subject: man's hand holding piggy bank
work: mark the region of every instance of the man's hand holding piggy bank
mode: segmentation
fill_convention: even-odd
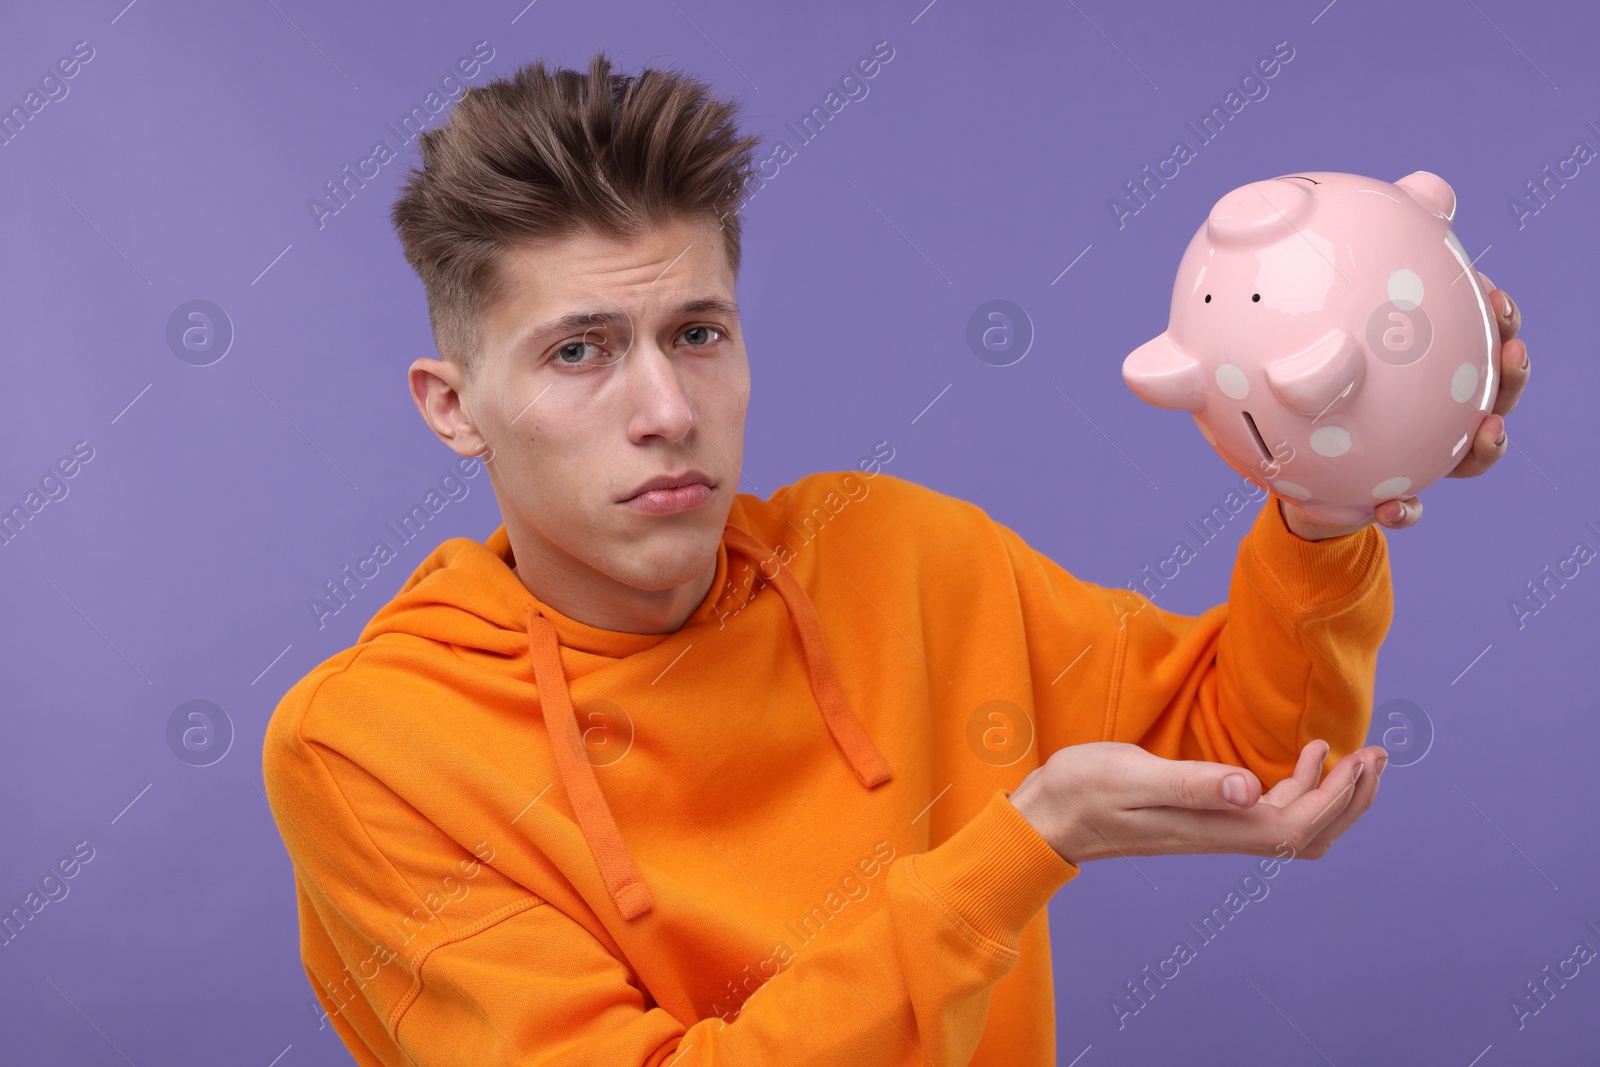
[[[1422,512],[1418,493],[1440,478],[1478,476],[1500,458],[1507,446],[1504,418],[1515,406],[1529,378],[1526,345],[1514,339],[1521,316],[1506,294],[1476,270],[1449,226],[1457,205],[1454,192],[1441,177],[1419,170],[1393,183],[1337,172],[1307,172],[1245,185],[1220,199],[1191,241],[1177,272],[1168,329],[1130,354],[1123,363],[1124,380],[1137,395],[1158,407],[1187,410],[1226,463],[1276,496],[1289,530],[1310,541],[1353,533],[1375,522],[1396,530],[1416,523]]]

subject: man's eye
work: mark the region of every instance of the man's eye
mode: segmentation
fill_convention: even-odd
[[[553,361],[562,365],[572,366],[583,365],[585,349],[593,349],[597,354],[596,358],[586,361],[590,364],[605,362],[597,355],[604,351],[598,343],[587,341],[573,341],[560,346],[553,355]]]
[[[716,327],[702,325],[689,328],[683,335],[687,338],[694,333],[707,333],[717,335],[717,339],[721,339],[723,335],[722,331]],[[709,338],[702,342],[690,341],[692,347],[703,347],[714,342]]]

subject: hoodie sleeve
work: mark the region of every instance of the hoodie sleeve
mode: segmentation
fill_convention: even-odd
[[[894,859],[885,874],[885,901],[843,936],[804,949],[746,1000],[733,1022],[711,1017],[687,1024],[655,1004],[630,963],[609,949],[596,931],[496,870],[491,862],[451,865],[462,847],[337,749],[308,739],[287,715],[269,726],[264,764],[269,802],[288,850],[301,896],[302,952],[307,972],[341,1038],[367,1062],[393,1067],[645,1065],[850,1063],[859,1067],[968,1062],[984,1030],[993,987],[1019,960],[1023,934],[1059,888],[1078,874],[1019,813],[1004,790],[996,790],[968,823],[931,850]]]
[[[1378,651],[1392,620],[1393,599],[1386,539],[1376,523],[1342,537],[1310,542],[1289,531],[1275,498],[1267,498],[1238,547],[1226,601],[1193,616],[1161,609],[1142,593],[1084,583],[1001,527],[1009,546],[1034,680],[1042,759],[1064,745],[1093,739],[1134,743],[1163,758],[1205,760],[1248,768],[1269,788],[1292,773],[1301,746],[1318,737],[1330,743],[1326,766],[1362,746],[1369,730]],[[1052,679],[1054,672],[1080,654],[1084,662]]]

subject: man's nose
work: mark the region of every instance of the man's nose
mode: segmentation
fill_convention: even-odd
[[[638,439],[648,436],[659,436],[673,442],[680,440],[693,428],[696,418],[691,397],[685,387],[679,366],[652,340],[640,340],[626,356],[626,371],[632,408],[629,436]]]

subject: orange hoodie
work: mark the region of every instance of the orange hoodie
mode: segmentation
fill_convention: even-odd
[[[1011,805],[1010,790],[1059,747],[1102,739],[1135,743],[1164,758],[1218,760],[1250,768],[1268,788],[1289,774],[1302,744],[1321,736],[1331,744],[1326,766],[1365,742],[1377,654],[1393,612],[1386,542],[1378,526],[1322,543],[1298,539],[1269,500],[1240,543],[1227,601],[1193,617],[1162,610],[1140,594],[1082,582],[974,506],[890,475],[812,474],[762,500],[735,496],[708,596],[677,633],[637,634],[598,630],[550,609],[520,584],[503,525],[484,542],[458,537],[437,546],[349,647],[290,688],[270,720],[263,749],[266,792],[294,868],[305,970],[336,1030],[362,1065],[974,1065],[1038,1067],[1056,1062],[1047,901],[1078,874]]]

